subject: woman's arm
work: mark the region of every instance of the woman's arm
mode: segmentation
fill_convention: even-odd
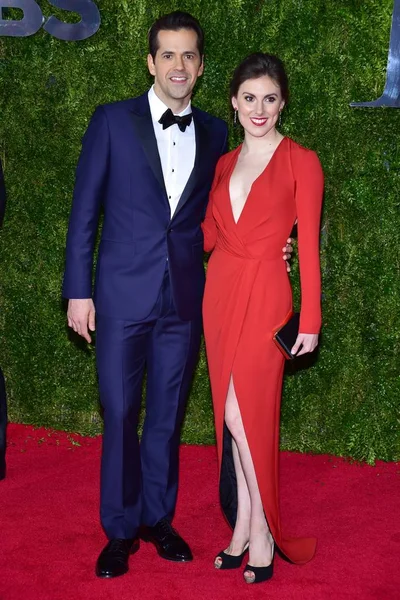
[[[295,198],[298,221],[298,244],[301,290],[301,307],[299,333],[299,337],[294,347],[295,351],[303,343],[303,347],[299,354],[312,351],[318,343],[318,336],[321,326],[321,286],[320,263],[320,224],[324,181],[322,169],[316,153],[302,148],[293,152],[292,161],[296,184]]]

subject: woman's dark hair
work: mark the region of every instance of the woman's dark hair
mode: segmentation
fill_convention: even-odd
[[[197,45],[201,58],[204,53],[204,33],[198,20],[187,12],[179,11],[175,11],[161,17],[153,23],[148,33],[149,51],[154,61],[159,46],[158,33],[163,30],[178,31],[182,29],[193,30],[197,35]]]
[[[288,81],[283,62],[277,57],[273,55],[259,52],[260,53],[254,53],[246,57],[238,66],[235,70],[230,85],[230,97],[236,97],[241,84],[250,79],[257,79],[263,76],[268,76],[279,86],[283,100],[287,102],[289,95]]]

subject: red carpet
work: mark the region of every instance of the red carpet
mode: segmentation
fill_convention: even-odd
[[[273,581],[250,587],[242,581],[241,571],[219,572],[213,568],[213,557],[229,541],[229,530],[220,513],[217,496],[215,448],[188,446],[182,448],[180,496],[174,525],[191,544],[195,557],[192,564],[176,564],[161,560],[151,545],[142,543],[140,551],[131,558],[129,575],[113,580],[97,580],[94,575],[94,562],[105,541],[98,520],[98,500],[100,440],[11,424],[9,432],[8,471],[6,480],[0,482],[1,555],[0,570],[0,600],[217,600],[269,598],[276,600],[325,600],[330,599],[391,600],[400,597],[400,570],[399,465],[380,463],[374,468],[326,456],[314,456],[282,453],[282,514],[285,531],[289,534],[315,534],[319,540],[317,555],[312,562],[304,566],[294,566],[277,557]]]

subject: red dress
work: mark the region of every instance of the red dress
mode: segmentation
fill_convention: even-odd
[[[203,228],[206,251],[213,251],[208,264],[203,309],[205,338],[213,400],[220,478],[220,494],[222,507],[231,526],[235,525],[237,508],[236,480],[233,465],[230,435],[224,423],[224,412],[229,382],[232,375],[243,423],[251,453],[266,517],[276,544],[291,562],[305,563],[314,555],[316,543],[314,538],[286,538],[282,536],[279,509],[278,474],[280,408],[284,358],[273,342],[273,330],[280,326],[292,309],[292,292],[282,252],[294,223],[298,218],[298,246],[302,295],[300,326],[301,333],[318,333],[321,325],[319,243],[320,218],[323,190],[323,174],[317,155],[285,137],[275,151],[267,166],[252,186],[238,222],[234,222],[229,193],[229,182],[242,146],[223,156],[218,163]]]

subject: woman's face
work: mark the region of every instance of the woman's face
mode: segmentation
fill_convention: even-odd
[[[263,137],[274,129],[279,117],[279,113],[283,109],[284,105],[280,88],[274,80],[266,75],[256,79],[249,79],[243,82],[240,86],[236,97],[232,98],[233,109],[238,110],[238,118],[244,129],[249,134],[256,137]]]

